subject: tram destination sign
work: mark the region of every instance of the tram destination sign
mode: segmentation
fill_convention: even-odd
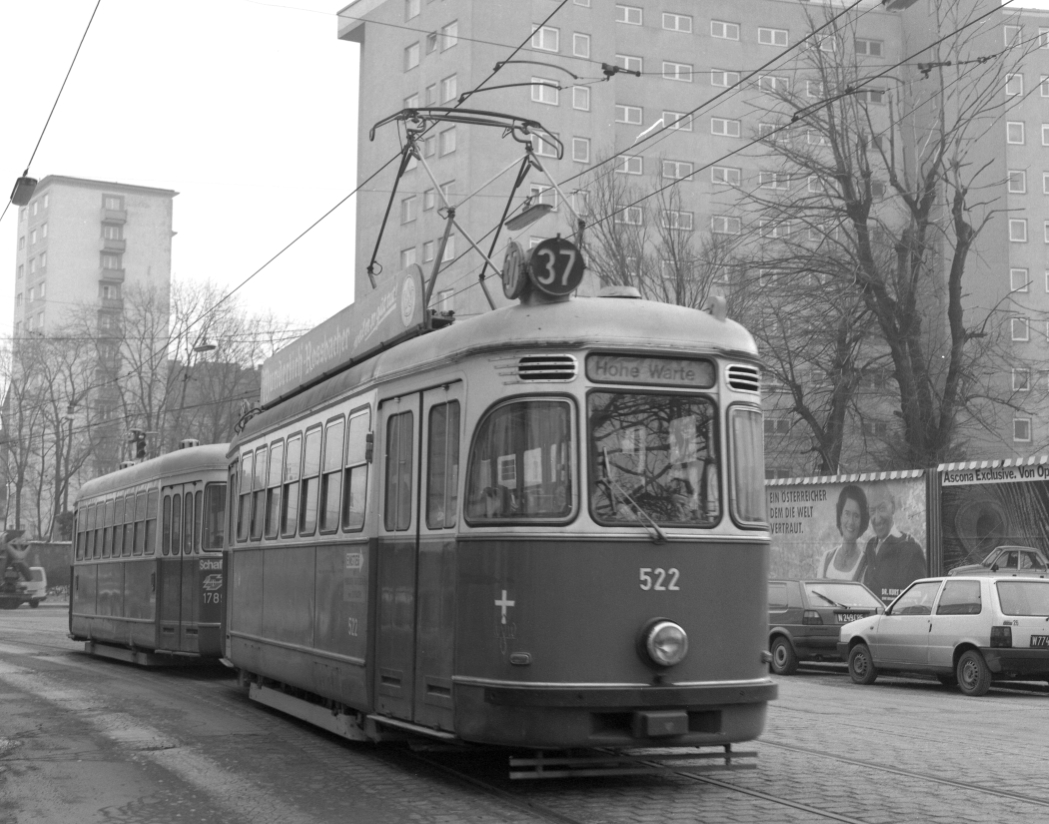
[[[409,337],[419,334],[424,328],[426,315],[423,303],[423,274],[419,265],[413,265],[402,272],[381,281],[375,289],[277,352],[263,364],[261,372],[261,404],[268,404],[325,375],[359,362],[381,350]]]
[[[711,361],[700,359],[683,359],[660,357],[634,357],[621,355],[593,354],[587,357],[586,367],[587,377],[594,382],[678,386],[700,389],[712,388],[716,382],[716,373],[714,365]]]

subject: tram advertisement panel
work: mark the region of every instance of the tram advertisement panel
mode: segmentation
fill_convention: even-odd
[[[979,563],[996,547],[1004,545],[1030,546],[1046,550],[1049,546],[1049,464],[988,466],[974,463],[941,466],[941,503],[943,559],[945,571],[961,565]]]
[[[887,478],[876,476],[831,477],[817,481],[791,481],[770,483],[766,488],[771,532],[770,574],[774,578],[831,578],[861,581],[885,602],[890,601],[914,579],[927,575],[926,485],[920,472],[905,477]]]

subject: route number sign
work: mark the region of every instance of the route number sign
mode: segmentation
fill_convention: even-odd
[[[501,273],[504,295],[509,299],[514,300],[522,296],[528,285],[528,281],[525,271],[526,267],[523,250],[517,242],[509,241],[507,248]]]
[[[571,294],[581,283],[585,268],[582,256],[578,248],[569,241],[559,238],[552,238],[542,242],[533,249],[530,259],[529,276],[532,283],[537,289],[549,296],[562,297]]]

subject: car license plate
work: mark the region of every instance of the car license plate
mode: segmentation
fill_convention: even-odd
[[[1049,636],[1045,635],[1032,635],[1030,641],[1030,647],[1049,647]]]
[[[853,612],[848,613],[836,613],[837,623],[846,623],[866,617],[867,613]]]

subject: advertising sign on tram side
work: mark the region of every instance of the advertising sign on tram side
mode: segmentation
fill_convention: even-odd
[[[382,349],[424,331],[426,318],[422,269],[414,264],[402,272],[380,281],[376,288],[273,355],[262,365],[260,401],[265,405],[324,375],[362,360]]]

